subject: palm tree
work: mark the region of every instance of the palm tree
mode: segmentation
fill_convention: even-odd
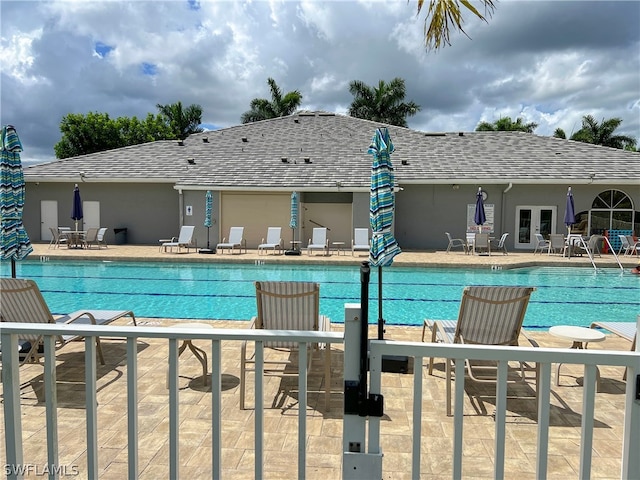
[[[422,108],[413,102],[404,103],[406,93],[404,80],[400,78],[395,78],[388,83],[380,80],[377,87],[371,87],[360,81],[356,80],[350,82],[349,89],[354,98],[348,110],[349,116],[405,127],[407,127],[406,117],[415,115]]]
[[[202,113],[202,107],[196,104],[192,104],[183,110],[182,103],[179,101],[169,105],[164,105],[158,104],[156,105],[161,115],[165,117],[170,128],[175,137],[182,140],[193,133],[199,133],[204,130],[200,128]]]
[[[522,118],[517,118],[515,122],[508,116],[496,120],[493,124],[485,121],[479,123],[475,130],[478,131],[519,131],[531,133],[537,128],[538,124],[533,122],[525,124]]]
[[[271,91],[271,101],[259,98],[254,98],[250,104],[250,110],[242,114],[241,119],[241,124],[249,123],[267,119],[291,115],[300,106],[302,99],[302,94],[297,90],[292,91],[283,96],[281,91],[273,78],[268,78],[267,82]]]
[[[613,118],[603,121],[599,124],[592,115],[585,115],[582,121],[582,128],[576,132],[571,137],[572,140],[615,148],[624,149],[628,147],[635,148],[637,142],[635,138],[624,135],[614,135],[614,131],[621,125],[623,119],[617,118]]]
[[[464,21],[458,0],[429,0],[429,8],[425,20],[425,46],[427,50],[437,50],[447,45],[451,45],[450,38],[450,29],[458,30],[468,37],[462,26]],[[460,0],[464,7],[486,23],[486,18],[474,7],[470,1],[464,0]],[[486,16],[491,16],[495,8],[494,0],[481,0],[484,6]],[[425,2],[424,0],[418,0],[418,14],[419,14]]]

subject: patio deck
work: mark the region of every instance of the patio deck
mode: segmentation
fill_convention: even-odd
[[[139,461],[141,479],[168,478],[168,392],[166,388],[167,341],[147,339],[138,343]],[[125,342],[118,340],[104,341],[105,366],[98,365],[98,436],[101,479],[119,479],[127,477],[127,442]],[[180,359],[181,478],[211,478],[211,387],[203,387],[201,365],[187,350]],[[60,462],[74,478],[88,478],[83,470],[86,463],[84,393],[84,343],[78,341],[58,351],[57,386],[59,413]],[[237,341],[223,343],[222,440],[223,478],[253,479],[253,410],[239,410],[240,351]],[[332,409],[325,412],[321,395],[309,394],[307,453],[307,478],[340,478],[342,455],[342,356],[339,348],[334,349],[332,365]],[[562,371],[562,386],[552,386],[549,478],[577,478],[579,469],[582,386],[582,369],[567,364]],[[297,405],[295,383],[270,377],[265,382],[265,478],[297,478]],[[601,368],[602,388],[596,397],[593,478],[619,478],[625,395],[622,368]],[[386,479],[410,478],[412,376],[384,373],[385,414],[382,427],[383,471]],[[444,363],[438,359],[433,377],[423,369],[424,386],[422,478],[451,478],[451,450],[454,419],[445,415]],[[492,478],[495,423],[491,415],[495,407],[494,387],[469,384],[465,401],[464,478]],[[506,478],[535,478],[536,430],[533,385],[529,384],[508,390],[519,397],[508,401]],[[301,261],[360,262],[367,257],[343,255],[301,257],[267,256],[252,252],[240,255],[161,254],[156,246],[111,246],[107,249],[82,251],[49,248],[37,244],[33,256],[151,259],[186,261]],[[30,365],[21,368],[24,460],[35,469],[25,478],[38,478],[46,461],[46,440],[42,366]],[[566,259],[521,253],[480,257],[455,253],[402,253],[397,264],[468,265],[498,264],[508,266],[560,262],[590,266],[588,259]],[[420,341],[421,327],[386,327],[388,339]],[[615,336],[608,336],[605,342],[589,345],[593,349],[629,351],[629,343]],[[567,343],[544,332],[530,333],[544,347],[567,347]],[[209,323],[218,328],[249,328],[248,322],[213,320]],[[170,325],[176,320],[140,319],[139,323]],[[309,390],[319,390],[320,374],[309,377]],[[4,466],[4,442],[0,442],[0,461]],[[199,342],[199,346],[210,354],[208,342]],[[638,262],[635,258],[624,265],[633,266]],[[334,325],[334,331],[341,331],[342,325]]]

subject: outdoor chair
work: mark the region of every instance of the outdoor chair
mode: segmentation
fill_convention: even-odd
[[[190,248],[197,248],[197,244],[194,242],[193,237],[195,226],[182,226],[178,238],[174,237],[169,241],[161,243],[161,248],[165,253],[169,251],[173,252],[173,248],[176,247],[178,252],[179,253],[182,248],[186,248],[188,254]]]
[[[548,255],[552,254],[550,253],[564,254],[566,246],[564,235],[560,234],[551,234],[549,238],[548,245]]]
[[[364,251],[369,252],[370,248],[369,232],[369,228],[354,228],[354,237],[352,240],[352,255],[353,257],[356,251]]]
[[[627,255],[628,251],[629,251],[630,245],[628,238],[626,235],[619,234],[618,236],[620,241],[620,247],[617,253],[619,255],[621,255],[624,251],[624,255]]]
[[[489,234],[483,233],[479,233],[475,235],[473,247],[473,252],[478,254],[482,251],[486,252],[490,257],[491,253],[491,247],[490,243]]]
[[[319,314],[320,284],[313,282],[277,281],[255,282],[257,306],[257,315],[252,319],[251,328],[269,330],[331,331],[330,318]],[[311,370],[314,351],[324,350],[324,368],[325,406],[329,411],[330,401],[331,373],[331,353],[329,344],[309,344],[307,368],[307,373]],[[297,358],[291,361],[291,354],[289,359],[264,359],[264,376],[299,377]],[[255,372],[255,351],[249,353],[248,342],[244,341],[241,347],[240,400],[240,408],[245,410],[246,378],[248,372]],[[298,342],[263,342],[265,348],[291,353],[298,350]]]
[[[469,286],[464,289],[457,320],[440,320],[424,319],[422,338],[424,342],[427,327],[431,330],[431,341],[455,344],[473,344],[518,346],[518,341],[521,334],[535,347],[539,346],[535,341],[527,337],[522,328],[524,318],[531,294],[535,291],[535,287],[483,286]],[[465,363],[466,371],[470,378],[478,382],[496,382],[496,363],[466,359]],[[446,385],[446,414],[451,416],[451,383],[453,375],[453,359],[445,359]],[[510,384],[517,380],[525,382],[525,371],[535,371],[537,386],[538,368],[522,363],[519,369],[511,369]],[[429,358],[428,374],[433,375],[433,358]],[[516,373],[518,378],[514,379]]]
[[[281,227],[268,227],[266,241],[264,237],[261,242],[258,246],[258,254],[264,253],[268,249],[272,249],[275,255],[277,249],[279,253],[282,253],[283,248],[283,244],[281,236]]]
[[[90,244],[97,243],[98,228],[92,227],[88,228],[85,234],[81,239],[82,243],[85,248],[90,248]]]
[[[634,351],[636,347],[637,337],[637,326],[636,322],[622,322],[599,321],[591,323],[590,328],[602,328],[632,343],[630,350]],[[626,380],[627,374],[627,369],[626,369],[622,379]],[[585,348],[588,346],[585,343]]]
[[[542,234],[536,233],[535,236],[535,241],[534,256],[537,252],[542,253],[545,249],[548,253],[549,245],[549,241],[545,240]]]
[[[625,251],[625,255],[638,255],[640,252],[640,240],[638,240],[634,239],[633,235],[625,235],[628,245],[628,246]]]
[[[327,228],[323,227],[313,228],[313,232],[312,237],[309,241],[307,248],[308,255],[310,255],[313,250],[320,250],[324,251],[324,254],[328,256],[329,254],[329,241],[327,237]]]
[[[231,227],[228,239],[224,238],[222,242],[217,244],[216,248],[220,253],[224,253],[224,248],[229,249],[232,255],[237,246],[240,255],[242,251],[243,246],[247,254],[246,241],[243,236],[244,234],[244,227]]]
[[[51,240],[48,248],[58,248],[62,244],[68,244],[68,237],[62,233],[59,227],[49,227],[52,235],[52,239]]]
[[[463,251],[467,254],[467,242],[464,240],[460,238],[452,238],[451,234],[448,232],[444,232],[447,237],[448,241],[448,245],[445,253],[449,253],[452,248],[462,247]]]
[[[100,247],[103,246],[108,249],[105,236],[108,229],[109,228],[103,227],[101,228],[100,228],[97,234],[96,241],[98,248],[102,248]]]
[[[509,234],[510,233],[503,233],[497,244],[497,250],[501,250],[505,256],[508,254],[506,246],[506,240]]]
[[[107,325],[120,318],[127,316],[131,317],[133,324],[137,325],[134,313],[128,310],[80,310],[54,319],[52,314],[35,281],[27,279],[5,278],[0,278],[0,289],[2,293],[2,301],[0,305],[0,318],[2,322],[53,324],[78,324]],[[39,359],[44,355],[42,342],[43,336],[36,333],[30,334],[26,333],[21,335],[22,348],[23,352],[20,356],[20,364],[29,363],[38,363]],[[82,338],[82,336],[73,334],[64,334],[56,337],[56,349],[60,348],[72,341]],[[97,354],[101,363],[105,365],[100,339],[96,337]]]

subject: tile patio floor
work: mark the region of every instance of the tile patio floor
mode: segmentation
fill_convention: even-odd
[[[138,352],[139,386],[139,462],[141,479],[168,478],[168,394],[166,384],[167,341],[141,339]],[[119,479],[127,477],[126,375],[125,344],[120,340],[104,340],[105,366],[98,365],[98,428],[100,479]],[[203,387],[201,365],[186,351],[180,360],[181,478],[210,478],[211,450],[211,387]],[[224,342],[223,347],[222,465],[224,479],[253,479],[253,410],[239,410],[239,342]],[[342,448],[342,347],[334,349],[332,363],[332,409],[326,412],[321,394],[310,393],[307,420],[307,479],[340,479]],[[78,478],[86,478],[83,343],[77,342],[58,351],[59,451],[61,465],[78,467]],[[297,394],[294,384],[271,377],[265,384],[265,479],[297,478]],[[569,365],[562,368],[562,386],[552,385],[549,478],[577,478],[579,471],[582,369]],[[412,375],[384,373],[385,414],[382,424],[383,473],[385,479],[410,479]],[[601,368],[602,384],[596,399],[592,478],[619,478],[625,385],[620,368]],[[445,385],[443,363],[438,359],[433,377],[423,368],[424,387],[422,457],[422,478],[451,478],[451,461],[453,420],[444,414]],[[463,473],[465,478],[492,478],[493,471],[494,408],[493,388],[468,385],[465,403]],[[506,478],[535,479],[536,427],[532,384],[510,387],[507,417]],[[21,398],[25,463],[41,467],[46,463],[45,428],[42,367],[30,365],[21,368],[22,393]],[[75,251],[38,245],[32,255],[208,261],[231,260],[231,255],[159,254],[157,246],[110,246],[108,250]],[[463,253],[402,253],[397,263],[481,265],[482,261],[506,265],[569,261],[552,257],[519,253],[478,258]],[[389,326],[385,337],[400,340],[420,340],[421,328]],[[629,350],[629,343],[610,335],[605,342],[590,345],[593,349]],[[314,256],[306,261],[359,262],[367,258],[348,255]],[[536,331],[530,333],[542,346],[567,347],[561,340]],[[292,261],[297,257],[259,256],[253,251],[234,260]],[[248,322],[212,320],[214,327],[248,327]],[[309,388],[320,389],[320,372],[309,377]],[[4,440],[0,443],[0,464],[5,465]],[[174,319],[148,321],[170,326]],[[341,331],[343,325],[334,323],[334,331]],[[208,342],[198,344],[210,353]],[[638,261],[634,259],[626,264],[633,267]],[[0,427],[4,439],[4,422]]]

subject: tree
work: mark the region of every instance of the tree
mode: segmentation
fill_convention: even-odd
[[[250,103],[250,110],[242,114],[240,122],[244,124],[263,120],[291,115],[300,105],[302,101],[302,94],[297,90],[292,91],[283,96],[281,91],[273,78],[268,78],[267,82],[271,91],[271,101],[260,98],[254,98]]]
[[[193,133],[199,133],[204,130],[198,126],[201,124],[202,110],[201,105],[193,104],[184,109],[181,102],[179,101],[169,105],[156,104],[161,115],[165,117],[170,128],[175,138],[183,140]]]
[[[556,128],[554,132],[553,137],[562,139],[566,139],[566,134],[563,129],[558,127],[559,128]]]
[[[581,129],[576,132],[571,136],[571,140],[598,145],[621,149],[635,149],[636,143],[636,139],[632,137],[624,135],[614,135],[614,131],[621,125],[623,119],[617,118],[612,118],[598,123],[592,115],[584,115]]]
[[[508,116],[496,120],[493,124],[485,121],[479,123],[475,130],[478,131],[519,131],[531,133],[537,128],[538,124],[533,122],[525,124],[522,118],[517,118],[515,122]]]
[[[406,117],[415,115],[422,108],[414,102],[404,102],[406,92],[404,79],[395,78],[388,83],[380,79],[378,87],[370,87],[361,81],[355,80],[350,82],[349,89],[354,98],[348,110],[350,116],[403,127],[407,127]]]
[[[460,3],[468,10],[482,20],[486,22],[486,17],[479,12],[472,4],[470,0],[429,0],[429,9],[425,18],[425,46],[427,50],[437,50],[447,45],[451,45],[450,38],[450,29],[458,30],[468,37],[462,26],[464,23]],[[484,5],[485,15],[490,17],[493,13],[495,9],[495,4],[494,0],[480,0]],[[425,4],[425,0],[418,0],[418,15]]]
[[[62,136],[59,142],[55,144],[54,149],[57,158],[65,158],[93,153],[163,139],[175,138],[170,130],[165,118],[159,115],[148,114],[147,118],[143,121],[138,120],[135,116],[131,118],[121,117],[112,120],[107,113],[90,112],[85,115],[81,114],[66,114],[59,125]]]

